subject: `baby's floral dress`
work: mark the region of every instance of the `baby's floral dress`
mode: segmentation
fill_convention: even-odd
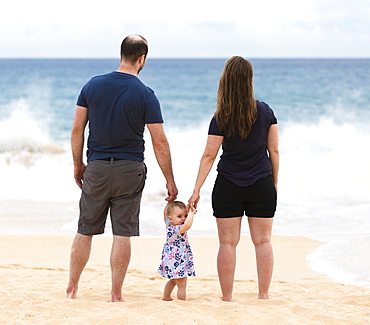
[[[166,218],[167,232],[167,239],[162,251],[162,256],[160,265],[158,271],[162,276],[166,278],[173,279],[183,278],[189,276],[195,276],[195,270],[193,260],[193,255],[187,236],[186,231],[182,236],[180,232],[181,225],[171,226],[168,218]]]

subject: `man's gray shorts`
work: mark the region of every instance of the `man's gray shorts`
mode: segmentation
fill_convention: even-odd
[[[80,202],[80,215],[78,225],[78,233],[85,235],[94,235],[104,233],[105,226],[108,210],[110,210],[113,235],[126,236],[139,236],[139,217],[141,197],[145,182],[146,176],[146,167],[143,162],[126,160],[94,160],[89,162],[85,171]]]

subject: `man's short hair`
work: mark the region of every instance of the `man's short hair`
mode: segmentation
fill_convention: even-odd
[[[130,61],[131,63],[135,63],[139,58],[140,56],[144,55],[146,56],[148,52],[148,44],[145,38],[139,35],[130,35],[125,38],[122,42],[121,47],[121,60],[124,59]]]

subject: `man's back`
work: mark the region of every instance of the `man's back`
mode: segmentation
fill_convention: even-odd
[[[122,159],[142,161],[144,158],[143,154],[144,150],[144,141],[143,136],[145,124],[159,123],[163,123],[163,121],[160,109],[160,105],[153,91],[142,83],[136,76],[115,71],[104,75],[92,78],[83,88],[76,105],[88,108],[89,127],[90,129],[88,143],[88,161],[113,157]]]

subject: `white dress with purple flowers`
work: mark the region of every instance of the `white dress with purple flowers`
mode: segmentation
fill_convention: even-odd
[[[180,231],[181,225],[170,226],[168,218],[166,219],[167,231],[167,239],[162,251],[161,263],[157,271],[165,278],[174,279],[183,278],[189,276],[195,276],[195,270],[193,260],[193,256],[191,248],[187,236],[187,232],[181,235]]]

